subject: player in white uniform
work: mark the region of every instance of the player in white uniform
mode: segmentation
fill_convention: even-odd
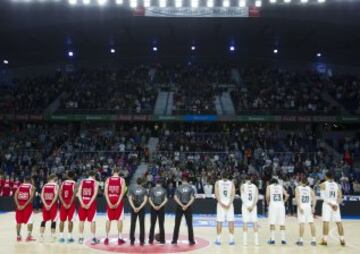
[[[240,186],[242,205],[243,229],[243,244],[247,246],[247,239],[248,225],[249,223],[253,223],[254,235],[254,239],[255,245],[259,245],[258,231],[257,214],[258,191],[258,189],[256,185],[251,182],[251,176],[247,174],[245,181],[245,183]]]
[[[269,206],[268,209],[268,216],[270,227],[270,239],[267,244],[275,244],[275,226],[278,225],[280,226],[281,238],[281,242],[284,246],[286,244],[285,231],[285,218],[286,214],[285,207],[285,202],[288,200],[289,196],[283,186],[279,184],[278,179],[273,178],[270,182],[270,186],[267,186],[266,193],[266,200]]]
[[[234,220],[235,220],[233,203],[235,195],[235,187],[233,181],[229,180],[226,171],[222,175],[222,179],[217,181],[215,185],[215,195],[218,203],[217,204],[217,236],[215,244],[220,245],[221,243],[221,234],[222,230],[223,222],[227,221],[230,234],[230,238],[229,242],[230,246],[235,244],[234,239]]]
[[[344,234],[344,230],[343,225],[341,221],[340,204],[342,200],[342,192],[337,183],[334,181],[332,173],[329,170],[326,174],[326,181],[320,185],[321,193],[323,200],[322,210],[323,230],[323,238],[319,245],[327,246],[327,241],[329,230],[329,222],[334,221],[336,222],[338,233],[340,236],[340,242],[342,246],[345,246]]]
[[[315,234],[316,234],[314,222],[314,218],[313,213],[315,212],[316,198],[315,194],[312,188],[308,185],[307,178],[303,177],[301,181],[300,185],[296,187],[295,192],[295,198],[297,206],[297,212],[298,222],[300,226],[300,239],[295,243],[299,246],[303,246],[303,239],[305,223],[309,223],[311,231],[312,238],[311,245],[316,246],[316,238]]]

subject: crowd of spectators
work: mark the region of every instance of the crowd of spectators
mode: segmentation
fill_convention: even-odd
[[[337,109],[330,106],[322,97],[322,94],[325,84],[319,75],[310,73],[302,74],[281,69],[263,68],[247,68],[241,71],[242,82],[242,86],[236,89],[231,92],[232,99],[237,113],[266,114],[271,113],[290,114],[327,114],[336,112]]]

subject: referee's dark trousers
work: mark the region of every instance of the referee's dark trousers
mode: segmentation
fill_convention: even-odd
[[[184,211],[183,210],[178,204],[176,210],[175,224],[173,236],[173,242],[177,242],[179,235],[179,231],[182,218],[183,214],[185,217],[186,222],[188,229],[188,238],[190,243],[194,243],[193,225],[192,216],[192,208],[191,206],[187,209]]]
[[[165,211],[165,207],[163,206],[160,210],[156,210],[151,207],[151,223],[149,237],[149,242],[152,243],[154,239],[155,227],[157,219],[159,220],[159,230],[160,240],[159,238],[160,243],[165,243],[165,234],[164,225]]]
[[[145,225],[144,221],[145,217],[145,207],[144,207],[137,213],[136,214],[132,208],[131,211],[131,217],[130,236],[130,240],[133,244],[135,241],[135,231],[137,218],[139,218],[140,230],[140,243],[144,243],[145,239]]]

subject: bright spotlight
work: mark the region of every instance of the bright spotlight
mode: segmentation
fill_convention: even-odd
[[[316,55],[317,57],[321,57],[322,55],[319,51]]]
[[[68,0],[69,4],[72,5],[76,5],[78,1],[76,0]]]
[[[111,48],[110,51],[110,53],[115,54],[116,52],[117,51],[113,48]]]
[[[268,1],[272,4],[274,4],[278,1],[276,0],[270,0]]]
[[[118,5],[122,5],[123,4],[123,0],[116,0],[116,4]]]
[[[84,5],[89,5],[90,4],[90,0],[84,0],[82,1]]]
[[[301,3],[305,3],[304,4],[309,2],[307,1],[309,0],[301,0]]]
[[[278,49],[274,49],[273,52],[275,54],[277,54],[278,53]]]
[[[290,0],[284,0],[284,3],[290,3],[292,1]]]
[[[223,0],[223,7],[227,7],[226,8],[230,6],[230,0]]]
[[[256,0],[255,3],[256,8],[257,7],[261,7],[262,5],[262,1],[260,0]]]
[[[138,0],[130,0],[130,7],[132,8],[136,8],[138,4],[137,1]]]
[[[211,8],[214,7],[214,0],[207,0],[207,7]]]
[[[194,51],[196,50],[196,47],[195,46],[191,46],[191,50]]]
[[[318,0],[318,3],[325,3],[327,1],[325,0]]]
[[[3,64],[8,65],[9,63],[9,61],[5,59],[3,60]]]
[[[69,57],[73,57],[74,56],[74,52],[72,51],[68,51],[68,55]]]
[[[103,5],[107,4],[107,0],[98,0],[98,2],[97,0],[98,4],[102,6]]]
[[[199,5],[199,0],[191,0],[191,7],[193,8],[197,8]]]
[[[155,46],[151,49],[155,52],[159,51],[157,50],[159,49]]]
[[[149,8],[151,3],[150,0],[144,0],[144,6],[145,8]]]
[[[234,50],[235,52],[235,46],[231,46],[230,45],[229,50],[233,52]]]
[[[179,8],[182,7],[182,0],[175,0],[175,7]]]
[[[167,3],[167,0],[159,0],[159,5],[161,8],[165,8]]]
[[[239,0],[239,7],[245,7],[246,5],[246,0]]]

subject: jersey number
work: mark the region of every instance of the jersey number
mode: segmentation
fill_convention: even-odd
[[[279,194],[274,194],[273,197],[273,201],[281,201],[281,195]]]
[[[248,196],[248,200],[251,201],[252,201],[253,198],[252,193],[249,193]]]
[[[309,196],[302,196],[302,203],[309,203]]]
[[[336,195],[335,191],[330,191],[329,194],[330,199],[331,198],[335,198],[336,196]]]
[[[228,192],[229,191],[225,190],[224,189],[223,194],[226,198],[228,194]]]

